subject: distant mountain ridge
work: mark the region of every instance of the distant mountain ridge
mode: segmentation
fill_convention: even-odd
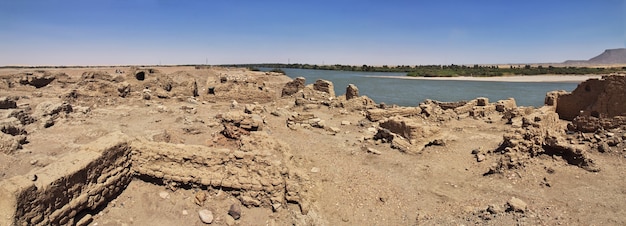
[[[569,60],[564,62],[564,64],[594,64],[598,65],[619,64],[626,64],[626,48],[620,48],[616,49],[606,49],[603,53],[588,60]]]

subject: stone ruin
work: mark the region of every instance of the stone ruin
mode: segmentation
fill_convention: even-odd
[[[275,207],[292,203],[299,203],[304,214],[308,211],[309,205],[303,185],[307,184],[307,175],[292,168],[289,147],[261,132],[254,132],[249,136],[242,138],[242,145],[236,150],[193,145],[187,145],[156,142],[130,138],[118,132],[110,134],[82,147],[79,151],[61,156],[59,160],[43,168],[32,171],[27,176],[21,175],[4,180],[0,190],[0,225],[86,225],[101,206],[114,198],[122,192],[134,177],[153,183],[162,184],[176,183],[182,186],[213,187],[226,190],[237,196],[244,205],[249,206]]]
[[[510,122],[516,121],[521,123],[516,128],[505,134],[501,146],[491,154],[501,155],[500,161],[491,167],[486,174],[500,173],[506,170],[519,168],[527,164],[529,159],[542,155],[559,156],[570,164],[592,172],[596,172],[602,170],[588,154],[593,151],[604,152],[610,152],[614,149],[624,148],[623,140],[626,134],[626,76],[620,75],[610,75],[597,79],[592,79],[582,82],[573,92],[557,91],[549,92],[546,96],[544,107],[526,112],[512,111],[508,116]]]

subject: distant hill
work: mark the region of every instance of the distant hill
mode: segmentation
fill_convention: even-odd
[[[564,62],[564,64],[593,64],[597,65],[620,64],[626,64],[626,48],[620,48],[616,49],[607,49],[601,54],[588,60],[569,60]]]

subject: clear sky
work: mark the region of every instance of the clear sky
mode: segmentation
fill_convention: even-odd
[[[287,63],[376,65],[467,64],[561,62],[570,59],[588,59],[610,48],[623,48],[626,44],[626,0],[473,0],[384,1],[350,0],[283,1],[241,0],[226,1],[122,0],[0,0],[0,65],[108,65],[131,64],[199,64],[262,63]]]

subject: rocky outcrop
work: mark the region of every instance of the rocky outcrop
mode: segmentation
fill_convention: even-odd
[[[282,92],[281,96],[283,97],[286,96],[290,96],[294,94],[303,89],[304,89],[305,85],[305,78],[303,77],[298,77],[296,78],[290,82],[286,83],[283,89],[282,88]]]
[[[29,75],[25,76],[20,79],[19,83],[23,85],[28,85],[32,86],[36,88],[41,88],[48,85],[49,84],[53,81],[55,80],[57,75],[55,75],[48,73],[42,73],[44,74],[33,75]]]

